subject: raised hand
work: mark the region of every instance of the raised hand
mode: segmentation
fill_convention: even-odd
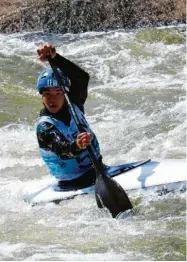
[[[56,50],[54,46],[49,44],[46,44],[42,46],[37,50],[37,52],[39,56],[41,61],[44,62],[48,60],[48,57],[54,58],[56,55]]]

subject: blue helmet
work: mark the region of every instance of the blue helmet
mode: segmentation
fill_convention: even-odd
[[[41,94],[44,88],[48,87],[53,88],[51,87],[57,88],[61,87],[59,86],[57,81],[55,77],[52,69],[50,68],[52,67],[49,67],[45,69],[39,76],[37,84],[37,88],[40,94]],[[64,86],[65,88],[69,88],[70,84],[70,82],[69,78],[64,75],[62,71],[58,68],[58,71],[63,80]]]

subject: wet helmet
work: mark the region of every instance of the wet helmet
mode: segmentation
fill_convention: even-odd
[[[57,88],[59,87],[58,83],[55,77],[52,69],[50,68],[52,67],[49,67],[45,69],[39,76],[37,84],[37,88],[40,94],[41,94],[44,88],[48,87],[53,88],[51,87]],[[59,75],[61,76],[63,81],[64,85],[65,88],[69,88],[70,84],[70,82],[69,78],[65,76],[63,72],[58,68]]]

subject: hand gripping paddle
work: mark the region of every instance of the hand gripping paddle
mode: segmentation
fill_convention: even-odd
[[[131,203],[127,195],[122,187],[114,180],[106,175],[103,169],[96,158],[92,149],[91,145],[90,144],[87,148],[89,154],[94,166],[96,172],[95,195],[97,204],[99,208],[106,207],[111,213],[113,218],[114,217],[115,217],[120,213],[133,208]],[[79,120],[77,115],[69,98],[65,87],[64,86],[64,82],[62,78],[61,78],[57,69],[56,65],[53,64],[53,60],[49,57],[48,56],[48,61],[52,69],[59,86],[61,87],[68,107],[76,124],[79,131],[82,132],[84,131]]]

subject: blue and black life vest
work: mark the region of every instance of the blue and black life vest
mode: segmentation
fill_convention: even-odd
[[[75,179],[79,177],[85,173],[92,168],[92,162],[89,155],[87,150],[81,151],[77,156],[70,158],[62,157],[57,156],[54,152],[50,151],[40,148],[40,152],[43,159],[47,165],[52,175],[54,175],[58,181],[69,180]],[[67,126],[61,121],[51,117],[52,116],[40,116],[37,122],[37,125],[43,122],[48,122],[55,126],[63,135],[67,141],[72,142],[76,139],[79,133],[78,129],[72,116],[71,119],[70,124],[71,125]],[[95,135],[89,126],[81,110],[74,104],[72,104],[80,121],[85,131],[91,133],[93,138],[91,146],[94,153],[95,153],[96,159],[100,159],[100,149],[99,144]]]

